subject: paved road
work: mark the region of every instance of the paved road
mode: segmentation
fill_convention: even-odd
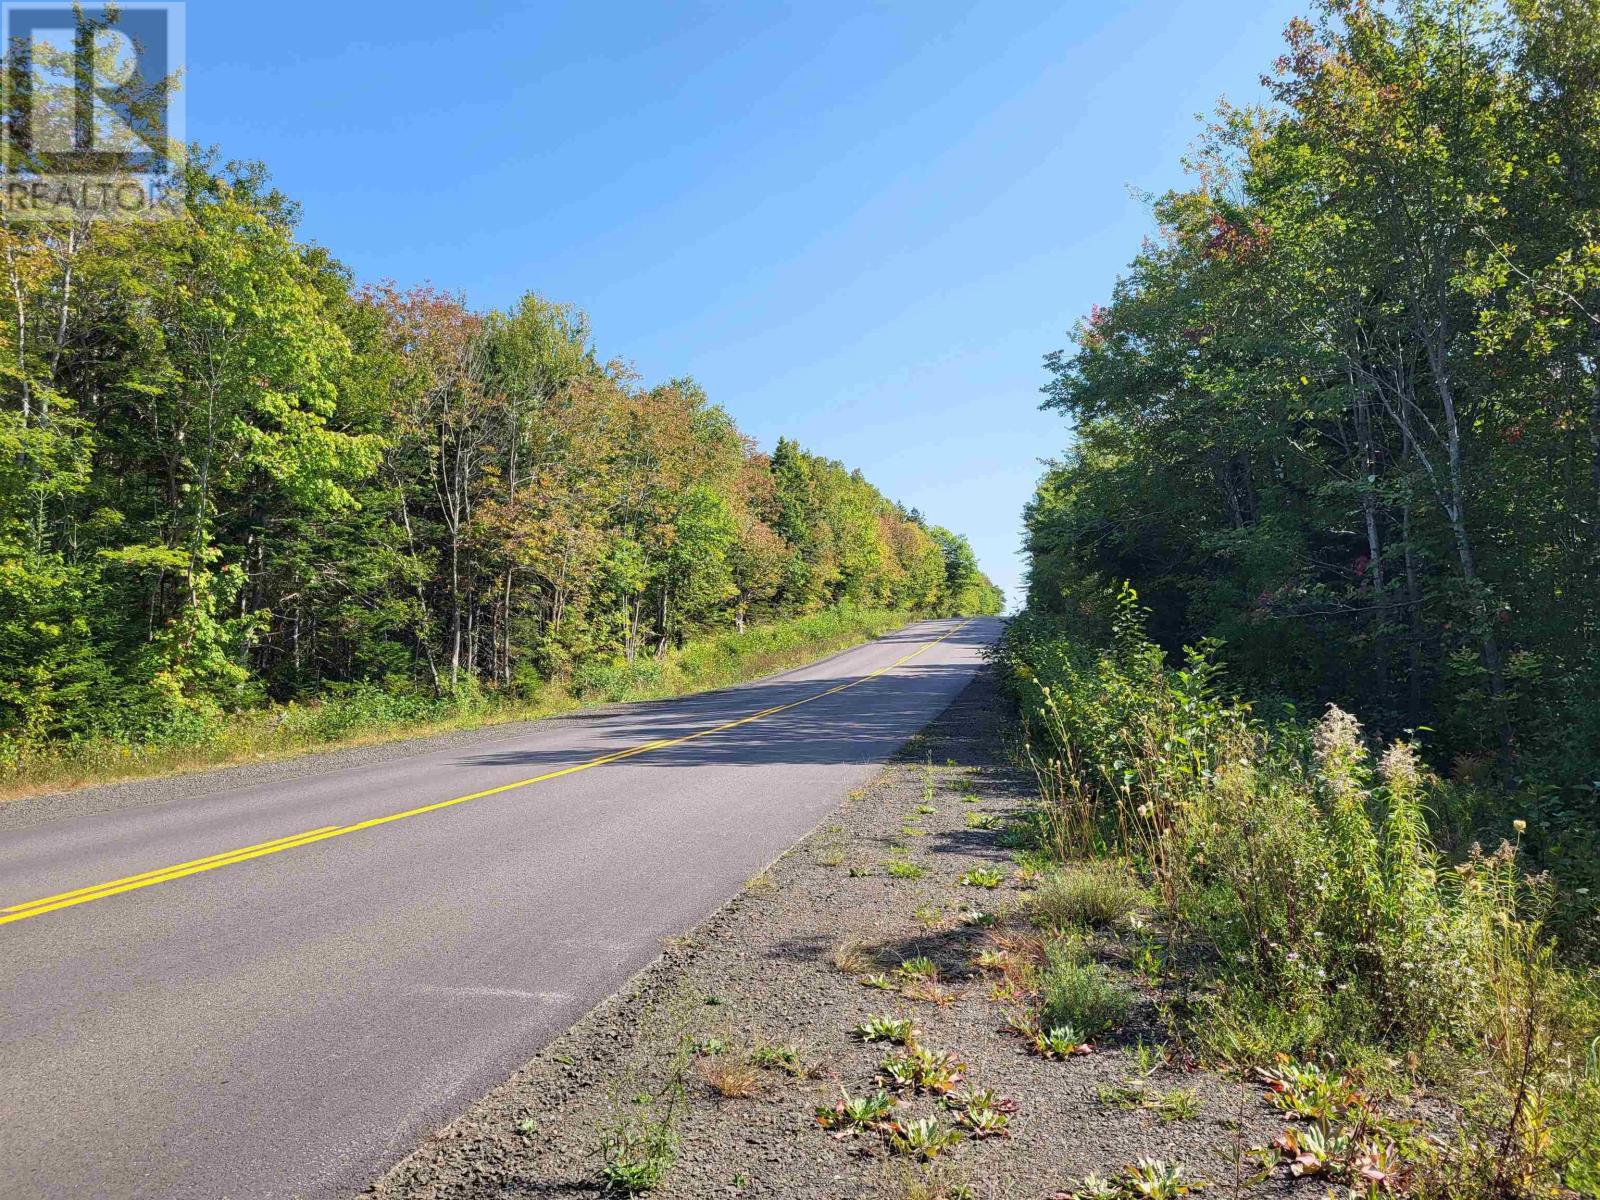
[[[240,787],[237,774],[169,800],[47,820],[0,835],[0,915],[0,1196],[11,1197],[271,1197],[340,1195],[360,1189],[425,1135],[487,1090],[656,955],[662,938],[689,929],[816,823],[971,680],[1000,622],[928,622],[783,676],[718,693],[523,726],[499,739]],[[662,745],[596,765],[589,763],[650,742]],[[268,844],[313,830],[311,841]]]

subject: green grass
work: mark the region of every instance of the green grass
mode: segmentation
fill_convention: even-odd
[[[1063,929],[1111,925],[1134,913],[1148,901],[1145,891],[1122,864],[1101,859],[1066,865],[1046,875],[1033,896],[1034,919],[1046,928]]]
[[[604,702],[660,699],[747,682],[858,645],[908,624],[913,614],[880,610],[835,609],[821,613],[703,635],[663,658],[633,665],[592,663],[579,669],[571,680],[546,683],[533,692],[514,695],[476,692],[456,698],[431,696],[422,692],[391,692],[375,686],[346,687],[313,702],[277,705],[230,714],[212,725],[198,725],[159,742],[103,740],[53,746],[0,764],[0,801],[140,778],[190,772],[241,763],[283,759],[314,752],[376,744],[551,716]]]

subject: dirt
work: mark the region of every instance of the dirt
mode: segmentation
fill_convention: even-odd
[[[1286,1195],[1284,1179],[1251,1185],[1249,1148],[1266,1144],[1284,1127],[1253,1086],[1170,1063],[1142,1073],[1135,1053],[1164,1041],[1156,994],[1130,964],[1131,937],[1103,939],[1097,951],[1134,998],[1129,1021],[1085,1055],[1054,1062],[1034,1056],[1006,1024],[1011,1006],[990,998],[992,982],[973,961],[998,936],[1026,933],[1027,884],[1003,830],[1033,799],[1031,781],[1006,760],[1007,707],[987,672],[867,787],[691,935],[666,947],[658,962],[535,1057],[521,1071],[413,1152],[371,1189],[383,1198],[601,1196],[602,1135],[621,1119],[672,1116],[677,1154],[655,1196],[674,1198],[723,1196],[828,1198],[938,1196],[925,1185],[940,1178],[975,1197],[1050,1197],[1092,1170],[1109,1177],[1141,1157],[1182,1164],[1216,1195]],[[851,1031],[873,1013],[912,1016],[925,1046],[958,1054],[970,1086],[992,1089],[1017,1102],[1005,1137],[965,1139],[928,1167],[890,1153],[882,1136],[835,1137],[816,1122],[817,1107],[872,1092],[886,1046],[865,1044]],[[752,1098],[723,1098],[704,1077],[760,1046],[797,1046],[801,1072],[757,1068]],[[861,972],[884,972],[917,955],[935,961],[947,1003],[921,1001],[859,983]],[[1165,1121],[1150,1107],[1125,1108],[1097,1099],[1097,1091],[1138,1080],[1152,1096],[1192,1089],[1199,1106],[1194,1117]],[[843,972],[833,964],[837,949],[864,945],[877,965]],[[916,1097],[896,1114],[901,1119],[952,1115],[929,1097]],[[958,882],[972,868],[998,868],[1006,878],[994,891]],[[921,878],[892,877],[884,865],[898,858],[923,868]]]

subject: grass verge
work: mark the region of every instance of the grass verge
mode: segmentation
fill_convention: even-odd
[[[869,641],[917,619],[905,611],[840,609],[707,635],[658,659],[586,665],[569,681],[547,683],[531,694],[504,696],[477,694],[457,698],[391,693],[375,687],[349,687],[313,703],[293,703],[230,714],[224,722],[196,729],[188,737],[160,742],[98,740],[47,747],[0,768],[0,802],[76,788],[296,756],[311,752],[377,744],[558,715],[601,703],[669,698],[754,680]]]

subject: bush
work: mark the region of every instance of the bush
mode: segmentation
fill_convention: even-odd
[[[1046,956],[1040,979],[1042,1025],[1048,1027],[1069,1026],[1083,1034],[1092,1036],[1122,1023],[1126,1018],[1129,1006],[1127,994],[1119,987],[1105,967],[1088,959],[1083,945],[1076,938],[1053,939],[1046,947]]]
[[[1148,901],[1147,894],[1122,864],[1110,861],[1093,860],[1069,865],[1046,876],[1035,893],[1033,903],[1035,920],[1043,927],[1060,930],[1083,927],[1112,925],[1135,912]]]
[[[1150,896],[1198,954],[1187,1035],[1213,1056],[1260,1065],[1276,1054],[1397,1062],[1468,1097],[1456,1164],[1473,1176],[1449,1180],[1445,1195],[1525,1195],[1587,1180],[1596,1172],[1591,1106],[1600,1081],[1600,991],[1593,969],[1560,964],[1544,923],[1554,901],[1552,884],[1521,869],[1521,818],[1491,852],[1473,843],[1446,862],[1429,827],[1429,813],[1442,810],[1457,822],[1472,775],[1442,784],[1410,743],[1396,741],[1375,755],[1357,719],[1333,706],[1312,726],[1287,713],[1271,723],[1223,692],[1217,644],[1193,647],[1175,669],[1145,637],[1135,597],[1126,588],[1116,608],[1110,644],[1090,646],[1034,616],[1017,620],[1008,631],[1000,655],[1025,723],[1027,751],[1040,777],[1042,804],[1034,834],[1057,857],[1107,851],[1119,861],[1089,868],[1075,861],[1045,883],[1038,900],[1039,923],[1059,929],[1112,918],[1123,903],[1109,899],[1126,863],[1151,883]],[[1046,1018],[1088,1029],[1118,1018],[1108,979],[1065,941],[1053,954],[1042,985]]]

